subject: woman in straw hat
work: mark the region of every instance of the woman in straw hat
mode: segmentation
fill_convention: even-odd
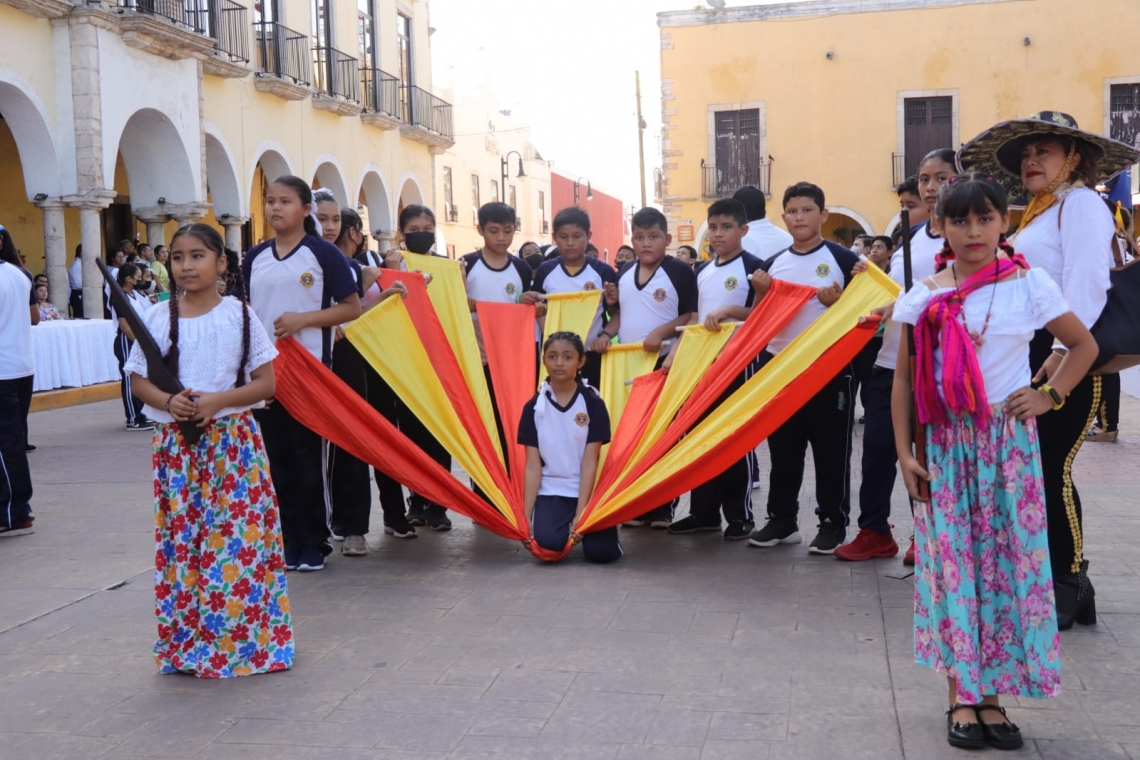
[[[1002,122],[987,129],[963,146],[957,157],[962,170],[990,173],[1005,185],[1011,197],[1026,195],[1030,200],[1012,242],[1034,268],[1044,269],[1060,287],[1071,310],[1091,329],[1105,308],[1113,263],[1112,243],[1115,227],[1112,216],[1094,188],[1096,184],[1139,160],[1140,152],[1123,143],[1078,128],[1072,116],[1055,111],[1043,111],[1026,118]],[[1035,384],[1053,397],[1054,411],[1038,418],[1050,546],[1059,628],[1065,630],[1077,622],[1088,626],[1096,622],[1093,586],[1087,576],[1088,561],[1084,559],[1081,502],[1072,478],[1072,464],[1090,428],[1101,398],[1102,378],[1088,376],[1063,399],[1047,385],[1065,350],[1046,329],[1039,331],[1030,346],[1030,360]]]

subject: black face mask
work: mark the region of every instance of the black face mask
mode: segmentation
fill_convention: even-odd
[[[405,242],[405,247],[409,252],[423,254],[428,254],[435,243],[435,232],[410,232],[404,234]]]

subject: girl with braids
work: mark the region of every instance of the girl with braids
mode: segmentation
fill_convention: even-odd
[[[328,367],[332,364],[333,328],[360,316],[360,298],[348,264],[336,246],[321,238],[312,211],[313,195],[308,185],[298,177],[286,174],[270,183],[265,196],[265,215],[278,236],[249,250],[241,268],[251,308],[273,339],[291,337]],[[264,434],[266,448],[278,488],[286,568],[307,571],[323,570],[325,556],[331,552],[328,504],[323,484],[327,448],[320,437],[297,421],[281,404],[274,403],[256,413]]]
[[[886,324],[880,349],[862,390],[865,421],[859,495],[859,532],[853,541],[836,549],[835,557],[844,561],[863,561],[897,556],[899,548],[892,534],[890,522],[891,500],[896,478],[895,446],[891,407],[891,396],[895,373],[898,344],[904,328],[890,319],[893,306],[887,306],[871,312],[882,316]],[[944,244],[936,223],[932,224],[929,217],[933,215],[939,191],[947,179],[955,175],[954,152],[949,149],[939,149],[927,154],[919,164],[917,181],[919,195],[926,210],[925,222],[904,233],[911,235],[913,278],[917,282],[935,273],[935,257]],[[891,256],[888,274],[902,287],[904,270],[902,252],[900,248]],[[915,547],[913,535],[904,556],[904,564],[914,565]],[[861,261],[852,272],[866,270],[867,264]]]
[[[143,318],[172,371],[186,388],[179,394],[166,394],[147,379],[147,360],[136,346],[126,364],[147,412],[155,419],[156,569],[155,586],[158,639],[154,650],[161,673],[186,672],[202,678],[231,677],[291,668],[294,652],[276,496],[259,427],[250,411],[272,397],[275,385],[272,361],[277,353],[268,334],[242,299],[220,296],[215,285],[227,268],[221,235],[206,224],[192,224],[179,229],[170,244],[171,296],[167,307],[152,308]],[[194,421],[204,432],[196,444],[187,443],[175,422]]]
[[[1095,341],[1045,271],[1031,268],[1002,238],[1009,221],[1007,194],[991,175],[969,174],[953,177],[940,191],[935,214],[946,241],[935,276],[925,278],[897,300],[892,316],[900,323],[913,325],[918,369],[912,397],[908,367],[908,339],[904,332],[898,350],[892,405],[897,452],[907,490],[916,504],[915,660],[946,676],[949,683],[948,742],[956,747],[1013,749],[1022,746],[1022,737],[999,704],[999,694],[1048,699],[1059,693],[1061,656],[1047,530],[1041,454],[1036,418],[1055,407],[1054,394],[1067,395],[1082,379],[1098,353]],[[1035,330],[1047,329],[1069,349],[1052,378],[1053,387],[1032,388],[1028,348]],[[909,411],[912,398],[924,428],[929,470],[912,456]],[[930,481],[930,499],[920,498],[918,480]]]

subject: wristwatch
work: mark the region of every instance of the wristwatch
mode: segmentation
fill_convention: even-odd
[[[1056,389],[1047,384],[1043,384],[1037,389],[1046,395],[1051,401],[1053,410],[1059,410],[1064,406],[1065,400]]]

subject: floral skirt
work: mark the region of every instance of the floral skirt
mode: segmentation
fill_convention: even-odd
[[[974,705],[988,695],[1015,695],[1039,698],[1055,697],[1060,691],[1061,646],[1056,621],[1036,420],[1021,423],[995,404],[979,420],[959,419],[926,429],[928,464],[933,479],[931,504],[915,504],[916,577],[915,594],[915,661],[957,680],[958,701]]]
[[[159,634],[154,653],[161,673],[182,672],[205,678],[231,677],[287,669],[293,665],[294,649],[277,504],[261,434],[251,413],[246,412],[217,419],[192,448],[172,423],[156,425],[154,459],[156,511],[155,595]]]

